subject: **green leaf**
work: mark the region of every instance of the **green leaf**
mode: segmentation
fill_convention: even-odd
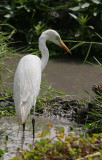
[[[63,5],[55,7],[55,9],[63,9],[68,8],[68,5]]]
[[[102,65],[95,57],[94,58],[99,65]]]
[[[73,50],[77,48],[85,43],[86,42],[82,41],[80,42],[76,45],[69,50]]]
[[[85,89],[84,90],[89,96],[93,96]]]
[[[89,3],[85,3],[80,7],[84,9],[85,8],[89,7],[91,5]]]
[[[75,7],[69,9],[72,11],[78,11],[82,8],[79,6]]]
[[[71,13],[68,14],[70,15],[75,19],[79,18],[75,15]]]
[[[97,36],[101,39],[102,39],[102,38],[99,34],[95,32]]]
[[[85,58],[84,63],[85,63],[89,55],[91,49],[92,43],[91,43],[89,47],[88,51]]]
[[[1,158],[4,154],[4,151],[0,149],[0,156]]]
[[[13,30],[8,37],[9,40],[16,32],[17,31]]]
[[[25,0],[13,0],[17,3],[20,3],[22,6],[24,4]]]
[[[11,16],[11,14],[6,14],[4,17],[9,19]]]
[[[95,4],[99,4],[102,3],[98,0],[92,0],[92,2],[94,2]]]

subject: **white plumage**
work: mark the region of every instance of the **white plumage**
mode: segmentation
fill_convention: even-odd
[[[42,56],[41,60],[39,57],[38,57],[34,55],[27,55],[22,58],[21,59],[17,67],[17,68],[14,79],[14,96],[15,108],[18,118],[18,122],[21,124],[25,124],[27,117],[30,111],[32,106],[34,106],[34,110],[35,110],[35,106],[38,94],[39,94],[41,81],[41,76],[42,72],[47,64],[49,56],[49,52],[46,46],[46,42],[47,40],[51,41],[56,44],[62,47],[71,54],[70,50],[68,49],[62,41],[59,34],[56,31],[52,30],[46,30],[46,31],[42,33],[39,39],[39,48],[41,52]]]
[[[18,116],[18,120],[21,124],[25,123],[28,113],[29,113],[32,106],[35,105],[36,101],[38,95],[40,90],[41,76],[41,61],[37,56],[31,55],[25,55],[20,61],[17,68],[14,79],[14,94],[15,106],[16,112]]]

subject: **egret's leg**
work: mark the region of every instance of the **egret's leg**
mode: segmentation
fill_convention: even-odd
[[[33,131],[33,140],[35,136],[35,109],[36,99],[34,102],[33,115],[32,121]]]
[[[32,118],[32,122],[33,130],[33,140],[35,137],[35,120],[36,119]]]
[[[21,150],[23,150],[24,141],[25,141],[25,133],[23,129],[23,134],[21,139]],[[23,128],[24,129],[24,128]]]
[[[25,122],[23,125],[23,133],[25,130]]]
[[[23,125],[23,134],[21,140],[21,148],[23,151],[23,147],[25,138],[25,122]]]

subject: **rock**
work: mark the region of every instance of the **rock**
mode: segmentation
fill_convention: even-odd
[[[92,89],[96,94],[101,95],[102,95],[102,84],[97,85],[95,84],[92,88]]]

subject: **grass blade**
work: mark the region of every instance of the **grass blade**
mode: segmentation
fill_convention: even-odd
[[[95,57],[94,58],[99,65],[102,65]]]
[[[102,38],[99,34],[95,32],[97,36],[101,39],[102,39]]]
[[[92,43],[91,43],[89,47],[88,51],[85,58],[84,63],[85,63],[89,55],[91,49]]]
[[[83,40],[82,42],[80,42],[76,45],[69,50],[73,50],[77,48],[85,43]]]

